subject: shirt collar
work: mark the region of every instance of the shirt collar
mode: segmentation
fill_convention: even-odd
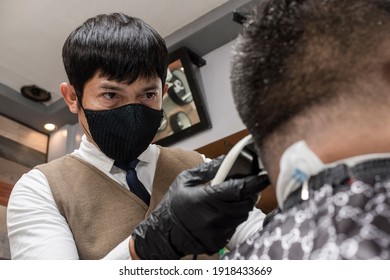
[[[99,169],[108,173],[113,169],[114,164],[114,160],[106,156],[101,150],[88,140],[87,135],[82,135],[81,141],[80,148],[74,152],[79,155],[82,159],[99,168]],[[137,158],[141,161],[139,162],[150,163],[155,159],[155,150],[158,149],[156,145],[152,144]]]
[[[156,150],[158,150],[158,147],[154,144],[150,144],[146,150],[142,153],[141,154],[138,158],[140,161],[141,162],[147,163],[151,163],[155,161],[156,159]]]
[[[79,149],[75,151],[82,159],[97,167],[101,170],[107,172],[111,170],[114,163],[114,160],[108,157],[97,147],[91,142],[90,142],[86,136],[87,135],[83,135],[81,139],[81,143]]]

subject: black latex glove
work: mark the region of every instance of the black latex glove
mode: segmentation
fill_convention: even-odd
[[[254,176],[238,179],[231,179],[218,185],[211,186],[207,183],[213,179],[223,159],[222,157],[197,167],[180,173],[156,209],[152,212],[150,216],[138,225],[132,234],[137,255],[142,259],[178,259],[186,255],[200,254],[204,253],[213,254],[226,245],[233,234],[237,226],[246,220],[249,212],[253,209],[260,191],[270,184],[265,176]]]

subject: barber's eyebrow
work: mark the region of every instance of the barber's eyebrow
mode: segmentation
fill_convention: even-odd
[[[118,85],[108,84],[103,84],[99,86],[101,87],[100,88],[107,90],[112,90],[119,91],[124,89],[124,87]]]
[[[145,90],[143,91],[155,90],[159,88],[157,85],[147,85],[141,89]]]
[[[124,86],[117,84],[112,84],[109,82],[103,82],[102,84],[101,82],[100,88],[104,90],[108,90],[121,91],[125,90],[125,87],[127,86],[123,85]],[[147,84],[140,88],[143,91],[157,90],[159,89],[159,85],[152,83],[148,84]]]

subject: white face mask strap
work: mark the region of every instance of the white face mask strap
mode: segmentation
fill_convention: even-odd
[[[278,205],[282,210],[284,202],[291,193],[303,185],[301,196],[303,200],[307,200],[309,196],[309,192],[308,179],[312,176],[319,173],[324,167],[324,165],[314,152],[310,149],[304,141],[299,141],[287,148],[283,154],[280,161],[280,171],[276,188],[276,194]]]

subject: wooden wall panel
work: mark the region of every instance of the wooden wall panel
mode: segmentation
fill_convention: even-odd
[[[244,137],[248,135],[248,131],[247,130],[243,130],[228,136],[220,139],[205,146],[201,147],[195,150],[209,158],[215,158],[221,155],[226,154],[227,154],[234,145],[240,140]]]
[[[36,150],[23,145],[12,140],[4,137],[0,135],[0,158],[3,158],[13,162],[15,162],[27,167],[31,168],[39,164],[46,162],[46,153],[43,153]]]
[[[13,186],[22,175],[27,172],[36,165],[47,162],[47,158],[48,136],[7,118],[1,115],[0,116],[0,205],[6,206],[8,203],[8,198]]]
[[[0,260],[6,259],[10,259],[10,251],[9,242],[7,234],[6,218],[6,214],[7,208],[3,206],[0,205]]]
[[[45,154],[47,153],[48,140],[48,136],[44,134],[34,130],[28,127],[0,115],[0,135],[28,147]]]
[[[23,174],[29,171],[31,168],[27,167],[3,158],[0,158],[0,181],[7,184],[14,185],[21,176]]]
[[[0,182],[0,205],[5,206],[9,205],[8,204],[9,197],[11,193],[13,186],[13,185]]]

